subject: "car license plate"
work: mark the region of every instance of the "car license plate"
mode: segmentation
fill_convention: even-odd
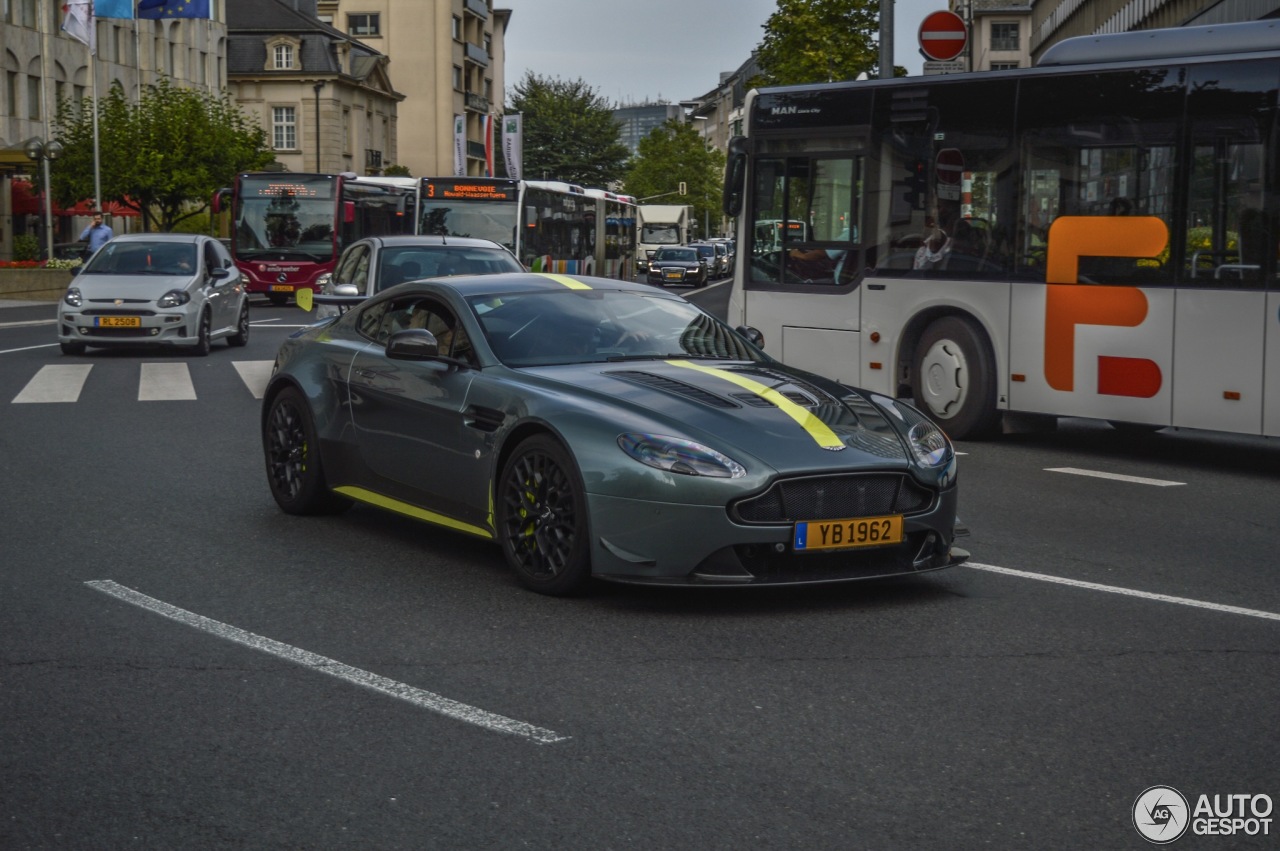
[[[295,286],[291,285],[270,285],[270,291],[275,292],[295,292]]]
[[[816,521],[800,521],[795,524],[794,549],[798,551],[811,551],[887,545],[901,543],[903,533],[903,519],[901,515]]]
[[[95,318],[95,326],[100,327],[141,327],[141,318],[134,316],[100,316]]]
[[[671,279],[678,280],[682,278],[683,274],[679,271],[668,270],[665,274],[666,279]]]

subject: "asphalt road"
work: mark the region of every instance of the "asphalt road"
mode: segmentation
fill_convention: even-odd
[[[363,506],[328,520],[285,517],[272,503],[261,467],[255,389],[299,310],[255,304],[250,345],[200,358],[133,351],[59,355],[47,306],[0,309],[0,505],[0,848],[911,848],[1147,848],[1133,824],[1133,802],[1149,786],[1170,785],[1187,797],[1261,793],[1280,800],[1280,600],[1276,557],[1280,448],[1268,441],[1185,432],[1129,437],[1100,424],[1069,420],[1056,432],[961,444],[961,505],[974,565],[900,581],[810,589],[685,591],[600,585],[582,599],[549,599],[520,589],[494,547]],[[80,366],[84,376],[73,400],[38,401],[36,376],[49,367]],[[1267,836],[1182,836],[1175,848],[1277,848],[1276,824]]]

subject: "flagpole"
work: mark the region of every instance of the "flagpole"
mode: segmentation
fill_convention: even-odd
[[[92,80],[93,106],[93,145],[94,167],[94,211],[102,211],[100,171],[99,119],[98,75],[96,65],[96,57],[94,52],[90,49],[89,58]]]

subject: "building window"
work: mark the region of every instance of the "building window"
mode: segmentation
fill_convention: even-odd
[[[991,49],[1002,51],[1016,51],[1020,49],[1019,22],[992,22],[991,27]]]
[[[991,65],[990,70],[994,71],[1009,70],[1016,69],[1020,67],[1019,63],[1015,62],[1004,63],[1000,62],[993,62]]]
[[[6,97],[8,110],[7,114],[15,117],[19,114],[18,95],[17,73],[12,71],[6,71]]]
[[[274,68],[277,70],[292,70],[293,66],[294,50],[292,45],[288,44],[277,44],[274,49]]]
[[[295,107],[273,107],[272,114],[273,150],[297,150],[296,111]]]
[[[378,36],[380,32],[380,15],[376,13],[348,14],[348,34],[355,36]]]
[[[452,77],[453,87],[455,91],[463,91],[463,76],[462,69],[457,66],[453,67]]]
[[[28,119],[33,120],[40,120],[41,114],[40,78],[35,76],[27,76],[27,93]]]
[[[351,112],[350,108],[344,108],[342,112],[342,134],[344,154],[349,154],[353,148],[351,134]]]
[[[452,19],[452,39],[455,41],[462,41],[463,37],[462,28],[462,22],[460,18],[455,15]]]

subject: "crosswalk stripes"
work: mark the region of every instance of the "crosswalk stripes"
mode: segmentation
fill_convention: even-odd
[[[42,403],[73,402],[77,399],[93,366],[85,364],[43,366],[14,399],[12,403]]]
[[[50,364],[41,367],[11,402],[15,404],[56,403],[72,403],[77,402],[94,368],[94,364]],[[139,365],[137,401],[188,401],[198,399],[188,364],[181,362],[143,363]],[[262,399],[273,364],[273,360],[256,361],[232,361],[236,372],[254,398]]]

